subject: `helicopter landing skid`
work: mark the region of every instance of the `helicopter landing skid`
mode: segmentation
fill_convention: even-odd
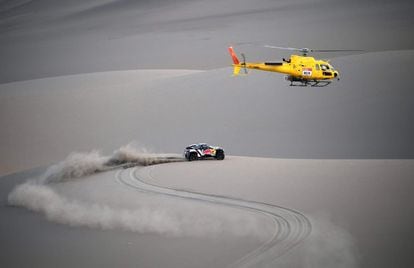
[[[316,81],[303,80],[299,81],[290,81],[290,86],[298,86],[305,87],[309,86],[314,87],[323,87],[327,86],[332,82],[330,81],[324,81],[326,80]],[[297,82],[299,83],[294,83]]]
[[[311,83],[311,86],[314,87],[323,87],[327,86],[332,82],[330,81],[313,81],[315,82]]]

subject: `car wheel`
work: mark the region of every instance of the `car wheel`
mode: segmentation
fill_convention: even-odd
[[[191,161],[193,161],[197,159],[197,157],[196,153],[192,152],[194,153],[190,153],[188,160]]]
[[[217,151],[216,155],[216,159],[219,160],[223,160],[225,157],[224,152],[220,150],[218,151]]]

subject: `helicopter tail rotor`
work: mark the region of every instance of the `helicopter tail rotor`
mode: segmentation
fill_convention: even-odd
[[[248,72],[246,66],[246,58],[244,53],[241,53],[241,54],[243,61],[241,64],[242,68],[243,66],[244,72],[246,75]]]

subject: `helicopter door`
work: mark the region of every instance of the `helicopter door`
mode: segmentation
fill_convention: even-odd
[[[322,74],[321,73],[321,68],[319,64],[315,64],[315,76],[319,78],[319,76],[320,78]]]

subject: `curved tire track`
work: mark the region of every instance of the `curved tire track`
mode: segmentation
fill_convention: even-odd
[[[155,193],[173,197],[202,202],[206,202],[248,210],[263,214],[272,219],[275,225],[275,230],[269,239],[261,246],[246,255],[229,266],[230,267],[265,267],[295,247],[308,237],[311,231],[312,227],[310,222],[305,215],[297,211],[291,209],[260,202],[251,201],[230,197],[208,194],[185,190],[179,190],[171,188],[158,186],[144,182],[144,178],[152,178],[151,172],[155,166],[141,168],[134,168],[118,171],[115,176],[118,181],[128,186],[143,192]]]

